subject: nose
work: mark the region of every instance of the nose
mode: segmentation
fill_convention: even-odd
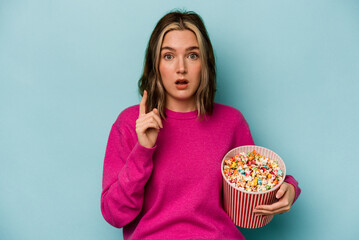
[[[181,57],[178,58],[177,69],[177,73],[182,74],[186,73],[187,72],[187,68],[185,58]]]

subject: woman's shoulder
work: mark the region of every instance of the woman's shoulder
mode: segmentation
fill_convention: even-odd
[[[127,125],[131,127],[135,126],[135,124],[139,114],[139,105],[134,105],[129,107],[128,107],[121,111],[116,120],[114,124],[118,126],[120,126]]]
[[[215,102],[214,105],[213,113],[219,116],[224,116],[227,118],[232,118],[241,120],[244,119],[244,118],[242,114],[237,108],[227,105]]]
[[[232,127],[237,129],[240,128],[244,127],[248,128],[248,124],[241,111],[236,108],[232,106],[227,105],[218,103],[215,103],[213,113],[213,119],[217,122],[221,122],[221,125],[225,125],[228,129]]]

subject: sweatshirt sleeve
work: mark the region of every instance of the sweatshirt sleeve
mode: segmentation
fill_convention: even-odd
[[[115,122],[112,127],[109,136],[105,156],[103,170],[102,192],[101,197],[101,211],[104,219],[114,227],[120,228],[126,225],[135,219],[141,211],[143,202],[145,185],[151,175],[153,166],[152,157],[156,147],[150,148],[144,147],[138,143],[136,135],[130,133],[130,130],[119,117],[120,120]]]
[[[235,143],[233,147],[233,148],[236,147],[247,145],[254,145],[254,142],[250,131],[249,126],[247,122],[241,113],[238,110],[238,116],[239,122],[236,126],[234,141]]]

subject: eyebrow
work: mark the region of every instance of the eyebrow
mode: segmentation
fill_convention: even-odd
[[[177,51],[175,49],[168,46],[165,46],[161,48],[161,52],[162,50],[166,50],[175,51],[173,52]],[[199,47],[195,46],[190,46],[192,47],[189,47],[185,50],[188,51],[195,50],[199,50]]]

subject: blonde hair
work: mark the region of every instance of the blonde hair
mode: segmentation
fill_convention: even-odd
[[[185,12],[175,11],[167,14],[159,20],[151,35],[147,48],[146,53],[143,73],[138,83],[140,94],[143,95],[144,90],[147,90],[148,96],[146,106],[147,111],[151,111],[153,108],[157,108],[162,118],[166,118],[164,110],[166,105],[166,94],[165,89],[162,83],[159,68],[160,55],[162,43],[166,34],[167,33],[174,30],[190,30],[195,34],[198,42],[201,62],[201,79],[200,84],[195,94],[196,104],[198,115],[202,120],[206,114],[213,114],[214,97],[216,89],[216,80],[215,61],[212,46],[205,27],[200,16],[193,12]]]

